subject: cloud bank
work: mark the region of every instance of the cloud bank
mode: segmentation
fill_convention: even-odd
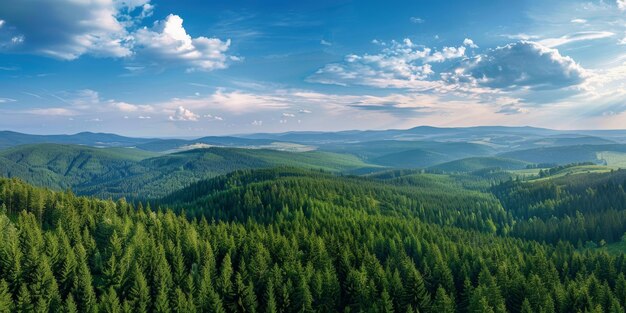
[[[139,27],[145,18],[151,16],[154,7],[149,0],[134,0],[130,1],[112,0],[86,1],[66,0],[30,0],[26,1],[0,1],[0,50],[5,52],[38,54],[63,60],[74,60],[84,55],[90,55],[98,57],[131,58],[136,62],[149,64],[158,63],[178,64],[190,70],[208,71],[228,67],[228,61],[239,59],[226,54],[231,41],[200,36],[195,38],[188,34],[183,25],[183,20],[180,16],[171,14],[165,19],[154,23],[153,27]]]
[[[526,41],[521,41],[490,50],[485,53],[464,61],[453,73],[444,75],[448,81],[466,83],[493,88],[508,89],[522,87],[537,89],[557,89],[580,84],[584,81],[587,74],[585,70],[571,58],[560,54],[558,50],[546,47],[538,43]]]

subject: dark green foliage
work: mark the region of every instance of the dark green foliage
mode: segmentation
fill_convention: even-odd
[[[473,172],[479,170],[490,169],[494,169],[496,168],[506,170],[513,170],[526,168],[528,164],[527,162],[512,159],[493,157],[472,157],[440,164],[430,167],[431,170],[435,170],[447,172]]]
[[[164,155],[128,148],[96,148],[83,146],[50,144],[20,146],[0,151],[0,176],[11,177],[18,177],[36,185],[61,190],[71,189],[80,194],[104,197],[115,197],[150,198],[162,196],[184,187],[193,182],[241,169],[265,168],[283,165],[320,169],[331,171],[345,171],[370,166],[354,156],[319,151],[291,152],[264,149],[212,148],[199,149]]]
[[[516,159],[531,163],[542,163],[563,165],[567,164],[585,162],[599,162],[597,153],[606,151],[619,152],[626,152],[626,145],[620,144],[578,144],[580,145],[560,146],[555,147],[553,146],[524,150],[514,151],[501,154],[499,156],[506,158]]]
[[[507,212],[494,195],[457,186],[441,189],[431,181],[420,187],[409,181],[335,176],[325,172],[284,168],[237,172],[197,183],[150,205],[80,197],[68,192],[56,192],[35,188],[15,179],[0,179],[0,202],[7,210],[0,214],[0,311],[106,312],[519,312],[623,312],[626,290],[626,257],[595,250],[578,250],[569,242],[550,244],[528,239],[517,231],[520,213]],[[493,188],[497,195],[508,193],[515,199],[542,199],[555,193],[552,187],[531,192],[526,197],[514,196],[516,192],[524,194],[529,187],[514,181]],[[617,187],[602,183],[590,187],[590,194],[610,196]],[[570,195],[578,194],[578,188],[564,187]],[[503,201],[507,209],[514,204]]]
[[[517,222],[510,233],[523,238],[554,243],[565,240],[575,245],[588,243],[592,245],[598,245],[603,241],[609,243],[621,240],[626,230],[626,192],[624,188],[626,180],[626,171],[620,170],[609,173],[599,174],[578,174],[550,179],[527,182],[511,180],[493,187],[493,192]]]

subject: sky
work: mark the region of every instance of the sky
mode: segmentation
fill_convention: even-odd
[[[489,125],[546,127],[556,129],[626,129],[626,0],[582,1],[571,0],[469,1],[369,1],[319,0],[315,1],[129,0],[0,0],[0,129],[40,134],[92,131],[138,136],[184,137],[265,132],[408,128],[423,125],[446,127]]]

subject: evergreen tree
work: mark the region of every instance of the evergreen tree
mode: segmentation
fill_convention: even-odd
[[[99,306],[99,311],[102,313],[120,313],[122,309],[116,292],[113,287],[109,287],[108,292],[104,293],[101,299]]]
[[[131,301],[132,307],[134,312],[141,313],[148,312],[151,305],[150,300],[150,291],[146,280],[140,268],[136,264],[134,267],[134,281],[129,294],[129,300]]]
[[[455,307],[453,299],[447,295],[446,291],[440,286],[437,290],[433,304],[432,310],[435,312],[446,313],[455,313]]]
[[[412,264],[407,265],[406,282],[404,284],[404,300],[407,305],[413,307],[422,312],[428,311],[430,306],[430,296],[427,291],[425,285],[424,281],[421,274]]]
[[[30,292],[25,284],[22,284],[20,288],[18,293],[17,298],[15,305],[16,312],[25,313],[29,312],[33,312],[35,308],[31,297]]]
[[[79,311],[77,306],[72,295],[70,294],[69,294],[65,302],[65,313],[78,313]]]
[[[267,288],[265,296],[266,309],[265,310],[266,313],[278,313],[277,308],[276,299],[274,291],[274,286],[272,281],[270,279],[267,284]]]
[[[13,308],[13,303],[10,292],[9,287],[6,281],[2,280],[0,280],[0,313],[7,313],[12,312]]]
[[[381,294],[380,303],[381,301],[380,307],[381,307],[380,311],[383,313],[394,313],[394,309],[393,304],[389,295],[385,289]]]

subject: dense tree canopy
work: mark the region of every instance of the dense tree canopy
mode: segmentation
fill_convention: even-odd
[[[518,226],[521,220],[563,219],[573,213],[586,214],[612,212],[602,206],[567,209],[555,205],[553,212],[528,211],[536,201],[546,201],[564,187],[530,186],[513,180],[493,187],[495,195],[475,190],[414,187],[410,179],[391,182],[375,178],[341,177],[318,171],[278,169],[239,172],[200,182],[160,200],[145,202],[102,200],[36,188],[15,179],[0,179],[0,312],[42,312],[450,312],[623,312],[626,305],[626,257],[595,250],[576,248],[574,237],[553,241],[550,233],[534,234],[524,232],[525,226]],[[574,188],[566,192],[577,201],[599,202],[603,197],[618,197],[622,184],[593,186],[588,200]],[[620,213],[625,203],[611,198],[604,203],[622,204],[612,209]],[[508,203],[503,195],[511,195]]]

